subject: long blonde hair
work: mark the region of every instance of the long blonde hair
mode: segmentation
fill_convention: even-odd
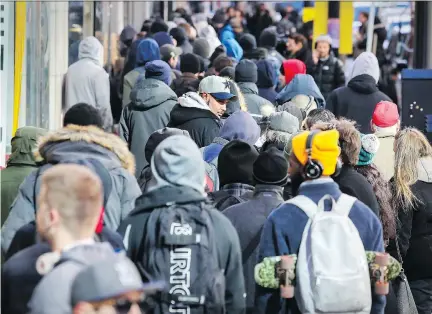
[[[417,166],[420,159],[425,157],[432,156],[432,148],[424,134],[415,128],[405,128],[397,133],[395,139],[395,172],[394,177],[396,197],[395,196],[396,206],[401,206],[406,211],[412,209],[418,200],[413,193],[410,186],[417,182],[418,178],[418,170]]]

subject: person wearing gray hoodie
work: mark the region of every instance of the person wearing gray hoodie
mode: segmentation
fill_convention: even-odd
[[[168,281],[170,286],[163,299],[170,298],[174,305],[177,294],[190,296],[203,293],[211,299],[211,291],[203,291],[203,285],[207,286],[209,277],[197,270],[205,268],[210,274],[213,270],[211,266],[215,261],[214,253],[217,253],[217,272],[222,271],[224,292],[222,295],[226,313],[237,314],[245,312],[245,293],[240,245],[238,235],[230,221],[209,204],[205,190],[205,165],[200,152],[193,140],[183,135],[173,135],[162,141],[156,148],[151,159],[151,179],[143,195],[137,199],[136,207],[118,229],[123,239],[129,257],[136,264],[141,266],[146,279]],[[197,258],[200,244],[186,245],[181,247],[183,256],[175,256],[178,246],[171,246],[169,255],[163,254],[163,247],[170,247],[163,245],[153,246],[150,238],[167,239],[181,234],[181,229],[186,228],[192,232],[197,232],[198,228],[197,220],[193,220],[200,217],[202,231],[207,230],[202,241],[208,247],[215,246],[215,251],[208,251],[207,263]],[[168,313],[168,303],[157,300],[153,313],[157,314]],[[202,305],[190,306],[185,305],[180,308],[186,308],[190,314],[203,313]],[[164,229],[162,220],[168,222],[172,219],[171,228]],[[182,278],[189,278],[184,285]],[[171,216],[169,212],[177,213]],[[181,216],[176,215],[181,212]]]
[[[342,117],[356,121],[359,127],[359,131],[364,134],[368,134],[373,133],[370,124],[375,107],[380,101],[392,101],[389,97],[379,90],[377,86],[380,75],[380,70],[377,58],[372,52],[362,52],[354,62],[349,78],[347,86],[341,87],[331,92],[327,99],[326,109],[334,113],[337,118]]]
[[[100,210],[103,205],[103,189],[101,181],[97,175],[85,166],[68,164],[70,165],[58,165],[51,168],[42,175],[41,190],[38,199],[40,205],[37,213],[36,224],[39,235],[46,239],[50,246],[52,251],[41,256],[36,263],[36,268],[38,272],[45,275],[36,287],[29,303],[30,314],[72,313],[70,301],[71,290],[74,278],[86,266],[98,261],[115,256],[115,252],[109,244],[103,243],[95,243],[93,235],[100,216]]]
[[[148,139],[153,132],[164,127],[168,124],[170,117],[170,113],[177,102],[177,97],[173,90],[169,88],[171,77],[171,70],[168,64],[161,60],[156,60],[147,63],[144,68],[145,72],[145,78],[139,78],[131,94],[131,101],[123,110],[120,121],[120,136],[128,143],[128,147],[135,156],[136,164],[135,174],[138,179],[142,171],[148,164],[144,156],[145,145]]]
[[[69,67],[64,79],[65,93],[65,97],[64,112],[76,104],[81,103],[86,103],[98,109],[103,121],[103,126],[105,130],[109,130],[113,124],[113,120],[110,103],[110,87],[109,76],[103,67],[103,47],[97,38],[91,36],[82,40],[79,45],[79,50],[78,61],[73,64]]]

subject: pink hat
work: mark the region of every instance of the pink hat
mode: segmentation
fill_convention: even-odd
[[[396,104],[389,101],[380,101],[376,106],[373,113],[372,119],[372,123],[377,126],[380,127],[389,127],[395,125],[399,120],[399,116],[398,109]]]

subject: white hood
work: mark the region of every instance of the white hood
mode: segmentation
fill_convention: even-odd
[[[79,45],[79,53],[78,58],[80,59],[87,58],[91,59],[95,61],[101,66],[103,66],[103,61],[104,49],[102,45],[98,39],[93,36],[91,36],[82,40]]]
[[[432,183],[432,157],[426,157],[420,159],[417,164],[418,178],[418,180],[428,183]]]
[[[190,108],[196,108],[204,110],[210,110],[209,106],[205,103],[205,102],[197,93],[193,92],[188,92],[182,96],[178,98],[178,99],[180,106]]]
[[[366,74],[373,77],[376,83],[378,83],[380,75],[380,70],[377,58],[373,53],[369,52],[363,52],[356,58],[352,66],[351,72],[349,76],[349,80],[360,75]]]

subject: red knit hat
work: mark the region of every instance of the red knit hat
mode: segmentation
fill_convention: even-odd
[[[306,65],[302,61],[295,59],[289,59],[291,60],[287,60],[283,61],[283,67],[285,79],[285,83],[288,85],[297,73],[298,74],[306,74]]]
[[[399,115],[398,108],[396,104],[389,101],[380,101],[376,106],[373,113],[372,119],[372,123],[377,126],[380,127],[389,127],[395,125],[399,120]]]

